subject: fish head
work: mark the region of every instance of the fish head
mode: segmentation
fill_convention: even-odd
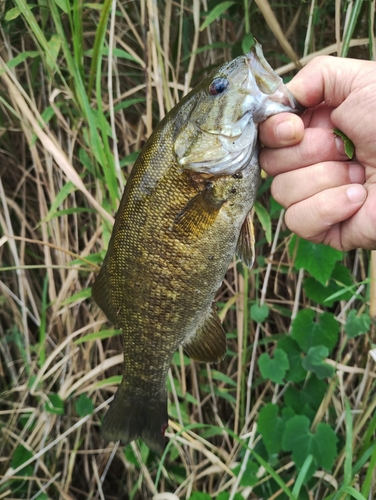
[[[196,172],[217,175],[233,174],[243,169],[250,161],[257,146],[257,132],[258,124],[270,116],[284,111],[301,112],[301,107],[265,59],[260,45],[256,43],[249,53],[225,64],[207,78],[188,95],[194,97],[194,104],[187,119],[175,138],[174,149],[178,162],[182,167]]]

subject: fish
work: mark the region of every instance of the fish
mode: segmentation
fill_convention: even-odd
[[[123,378],[102,424],[102,436],[107,441],[120,441],[125,445],[140,437],[151,450],[161,454],[166,444],[165,432],[168,422],[166,379],[174,353],[181,346],[192,359],[199,362],[216,363],[224,358],[226,351],[226,336],[214,303],[215,295],[235,254],[250,268],[254,260],[254,236],[251,213],[260,180],[258,124],[270,116],[284,111],[300,113],[301,107],[263,56],[261,45],[256,43],[247,55],[240,56],[216,69],[183,98],[161,121],[145,144],[128,178],[116,217],[107,253],[92,289],[92,297],[111,322],[123,332],[124,357]]]

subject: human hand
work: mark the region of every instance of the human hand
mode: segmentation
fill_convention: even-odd
[[[349,250],[355,248],[376,249],[376,62],[322,56],[314,59],[297,74],[288,85],[291,92],[303,106],[309,108],[302,117],[287,113],[272,116],[259,126],[260,140],[265,146],[260,154],[260,166],[270,175],[275,176],[272,185],[272,193],[275,199],[286,208],[285,220],[288,227],[299,236],[317,243],[324,243],[340,250]],[[355,146],[355,157],[350,161],[344,151],[343,140],[333,134],[333,128],[338,128],[350,138]]]

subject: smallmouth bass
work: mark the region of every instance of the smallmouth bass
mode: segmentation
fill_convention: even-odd
[[[259,146],[257,136],[258,123],[270,116],[283,111],[298,112],[302,109],[263,57],[261,46],[256,44],[249,53],[225,64],[202,81],[169,112],[156,128],[143,148],[127,182],[115,222],[107,254],[92,290],[93,298],[114,325],[124,331],[124,369],[122,381],[103,422],[102,431],[104,439],[111,441],[121,440],[125,445],[140,436],[153,451],[161,452],[165,443],[164,432],[168,423],[166,377],[175,351],[181,344],[193,360],[211,363],[220,361],[226,353],[226,337],[213,302],[235,252],[249,268],[254,261],[254,237],[250,213],[256,196],[260,174],[258,159]]]

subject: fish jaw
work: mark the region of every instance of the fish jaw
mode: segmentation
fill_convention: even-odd
[[[274,71],[265,58],[263,54],[261,45],[257,41],[251,51],[247,54],[250,76],[247,81],[246,85],[248,86],[250,95],[256,99],[252,116],[253,120],[257,123],[261,122],[270,116],[283,112],[302,113],[304,109],[284,84],[282,78]]]

